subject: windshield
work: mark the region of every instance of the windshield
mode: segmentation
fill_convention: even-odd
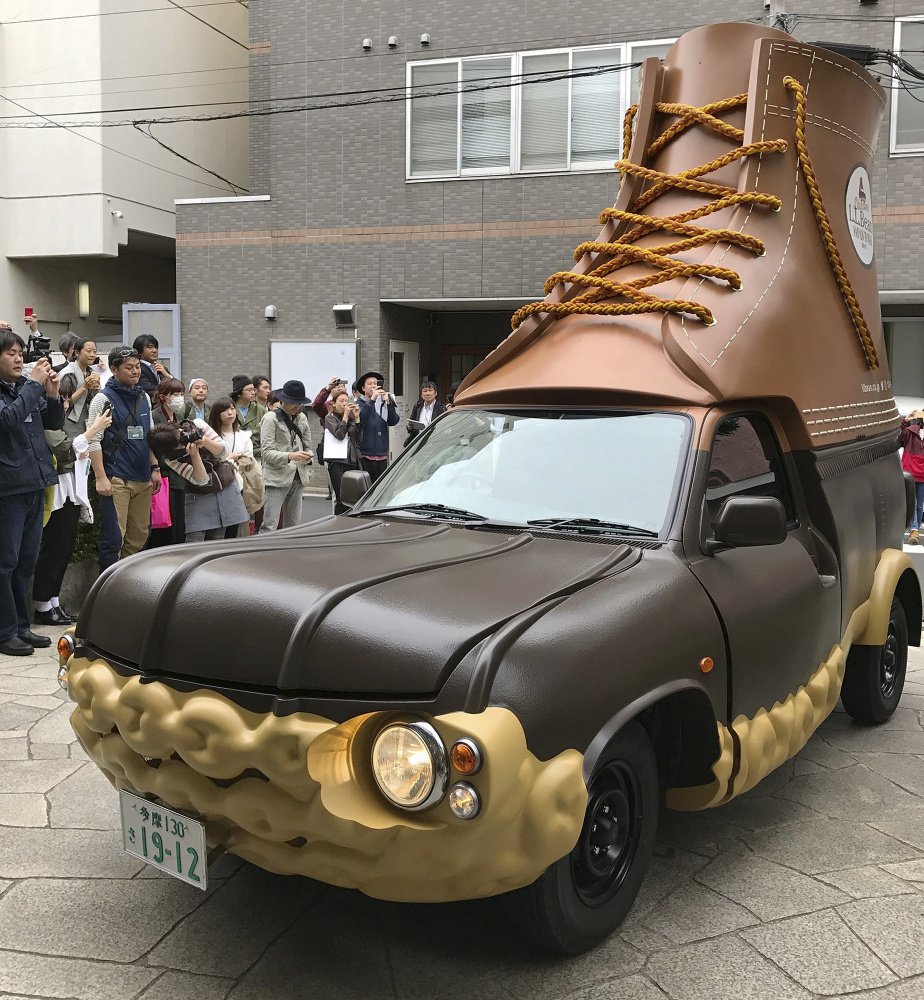
[[[681,415],[664,413],[563,411],[559,410],[457,409],[440,418],[400,462],[357,504],[356,513],[407,505],[437,505],[495,520],[518,523],[561,520],[600,520],[659,534],[672,508],[678,474],[686,449],[689,421]]]

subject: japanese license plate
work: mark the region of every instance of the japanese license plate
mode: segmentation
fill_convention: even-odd
[[[207,851],[204,825],[198,821],[129,792],[120,790],[120,806],[124,848],[126,852],[162,871],[203,890],[207,889]]]

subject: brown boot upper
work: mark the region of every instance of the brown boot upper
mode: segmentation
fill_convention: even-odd
[[[869,172],[885,99],[877,82],[858,65],[778,31],[753,24],[719,24],[691,31],[673,46],[662,67],[648,59],[619,196],[597,240],[581,245],[578,264],[550,278],[546,302],[566,314],[551,314],[538,305],[519,312],[515,332],[472,373],[456,395],[456,402],[567,402],[590,393],[616,401],[702,404],[751,397],[781,397],[792,402],[782,412],[793,446],[815,448],[888,432],[898,424],[882,333],[872,241]]]

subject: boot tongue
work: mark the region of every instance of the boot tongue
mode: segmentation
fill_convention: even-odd
[[[792,43],[791,35],[753,23],[713,24],[688,32],[673,45],[665,59],[659,103],[680,103],[698,108],[749,92],[754,42],[768,36]],[[699,124],[695,124],[672,140],[645,165],[667,173],[676,174],[704,164],[735,149],[735,141]],[[644,214],[669,215],[701,205],[709,198],[697,193],[673,192],[658,198]],[[737,190],[742,163],[737,161],[704,176],[702,180],[726,185]],[[743,107],[737,110],[712,112],[715,116],[743,130],[748,109]],[[677,120],[676,116],[656,114],[653,139]],[[727,214],[704,217],[701,225],[720,229]]]

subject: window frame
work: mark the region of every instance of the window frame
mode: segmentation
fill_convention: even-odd
[[[716,440],[719,428],[726,419],[744,419],[748,420],[762,446],[768,441],[775,454],[767,460],[778,486],[781,502],[784,508],[788,534],[800,527],[796,503],[796,495],[786,462],[780,439],[772,422],[767,415],[757,410],[742,410],[723,414],[713,430],[709,451],[709,463],[707,467],[707,478],[703,485],[702,522],[705,533],[700,537],[702,541],[713,539],[715,520],[726,500],[739,495],[750,495],[743,491],[730,492],[721,498],[723,502],[716,508],[714,517],[709,507],[709,497],[708,476],[711,471]],[[763,478],[764,474],[751,479]],[[741,480],[742,484],[752,480]],[[761,484],[754,483],[751,488]]]
[[[638,47],[673,44],[673,37],[602,43],[588,46],[559,46],[551,48],[525,50],[521,52],[504,52],[409,61],[406,65],[405,164],[405,179],[408,184],[495,177],[567,175],[585,173],[614,172],[613,159],[586,162],[574,167],[572,153],[573,79],[570,75],[573,68],[574,54],[602,50],[619,50],[618,64],[631,63],[633,50]],[[568,56],[568,123],[566,156],[567,166],[542,169],[522,169],[521,164],[522,85],[512,86],[510,108],[511,124],[510,167],[483,168],[479,167],[462,168],[461,162],[462,130],[462,63],[509,58],[512,78],[523,74],[524,60],[537,56],[562,55]],[[456,168],[454,173],[435,175],[416,175],[411,172],[411,148],[414,116],[413,85],[413,69],[422,66],[434,66],[456,64],[456,85],[458,89],[456,116]],[[627,67],[619,71],[620,94],[617,118],[622,121],[629,106],[633,68]]]
[[[924,155],[924,141],[918,145],[912,145],[900,144],[898,140],[898,100],[905,93],[898,80],[898,70],[893,67],[892,78],[892,95],[890,105],[890,157],[901,157],[920,156]],[[893,50],[899,54],[901,50],[901,28],[904,23],[924,23],[924,14],[895,17],[893,36]]]

